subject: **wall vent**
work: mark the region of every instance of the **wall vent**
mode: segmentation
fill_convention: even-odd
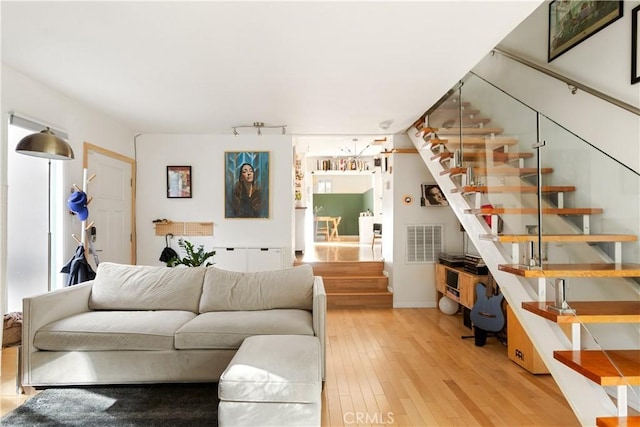
[[[408,225],[406,229],[406,240],[407,244],[406,251],[406,263],[430,263],[437,262],[439,255],[442,251],[443,231],[443,226],[438,224],[427,224],[425,225]]]

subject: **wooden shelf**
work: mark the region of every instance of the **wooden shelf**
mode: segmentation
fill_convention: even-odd
[[[436,288],[437,294],[437,301],[443,294],[458,302],[463,306],[471,309],[475,302],[475,290],[477,282],[487,282],[488,275],[476,275],[466,271],[461,267],[452,267],[437,263],[435,269]],[[446,276],[448,271],[452,271],[458,274],[457,288],[447,285]]]
[[[172,234],[176,236],[208,236],[213,235],[213,222],[186,222],[168,221],[170,222],[155,223],[155,236],[165,236],[169,234]]]
[[[553,305],[553,301],[543,302],[532,301],[522,303],[522,307],[526,310],[553,322],[560,323],[579,323],[583,324],[592,323],[640,323],[640,301],[581,301],[569,302],[569,306],[576,312],[573,314],[561,314],[554,310],[547,309],[549,305]]]
[[[608,264],[602,263],[600,264],[543,264],[541,268],[536,268],[512,264],[504,264],[498,265],[498,270],[524,277],[531,278],[574,277],[640,277],[640,264]]]
[[[596,350],[566,351],[554,351],[554,358],[587,378],[602,386],[608,386],[629,385],[636,386],[640,385],[640,370],[638,361],[640,360],[640,350]]]

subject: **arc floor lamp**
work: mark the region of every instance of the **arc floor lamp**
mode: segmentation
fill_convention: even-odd
[[[55,135],[48,127],[40,132],[29,135],[20,140],[16,147],[15,151],[21,154],[48,159],[48,206],[47,204],[48,219],[47,226],[48,230],[47,257],[48,261],[47,266],[47,278],[48,290],[50,291],[52,287],[51,278],[52,249],[51,228],[51,160],[70,160],[74,159],[74,153],[70,145],[65,140]]]

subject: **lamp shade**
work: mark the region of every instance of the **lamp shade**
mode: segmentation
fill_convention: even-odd
[[[26,136],[21,140],[16,147],[16,152],[27,155],[38,157],[61,160],[69,160],[74,159],[74,154],[70,145],[65,141],[57,136],[48,128],[40,132]]]

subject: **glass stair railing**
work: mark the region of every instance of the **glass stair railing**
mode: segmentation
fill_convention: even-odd
[[[415,123],[409,134],[441,188],[450,190],[450,205],[471,237],[480,243],[475,245],[494,275],[511,307],[517,307],[520,319],[539,351],[550,341],[558,341],[544,359],[548,366],[559,361],[561,366],[550,369],[576,413],[586,423],[607,425],[606,420],[627,418],[640,423],[634,412],[640,405],[640,244],[640,174],[474,74],[469,74],[450,97]],[[576,375],[586,378],[602,390],[593,393],[594,399],[609,399],[598,410],[590,399],[583,400],[572,392],[578,382]],[[533,313],[539,318],[527,329],[525,313]],[[560,333],[560,338],[548,339],[549,330]]]

